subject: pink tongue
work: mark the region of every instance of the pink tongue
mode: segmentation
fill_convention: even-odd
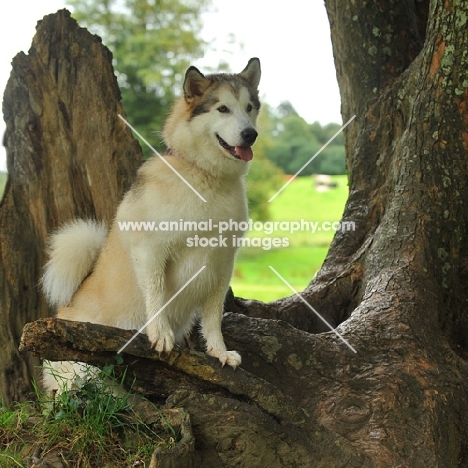
[[[248,161],[250,161],[253,157],[252,147],[246,147],[236,146],[235,149],[236,154],[243,160],[247,162]]]

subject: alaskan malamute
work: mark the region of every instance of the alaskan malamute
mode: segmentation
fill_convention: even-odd
[[[182,97],[176,102],[163,130],[163,137],[169,151],[162,158],[155,156],[143,164],[132,187],[124,197],[109,230],[103,224],[87,220],[76,220],[66,225],[51,237],[49,255],[42,283],[48,302],[58,308],[57,318],[88,322],[129,329],[139,329],[147,325],[145,330],[151,344],[158,352],[167,352],[190,331],[199,317],[208,354],[235,368],[242,362],[237,351],[227,351],[221,331],[223,304],[233,270],[236,247],[233,236],[240,237],[245,233],[235,227],[248,220],[248,216],[244,178],[253,155],[251,147],[257,138],[256,121],[260,106],[257,89],[261,75],[259,59],[253,57],[241,73],[204,75],[194,66],[186,71]],[[44,386],[50,390],[63,387],[62,379],[67,379],[78,366],[67,362],[51,363],[53,370],[44,371]],[[221,235],[217,228],[222,222],[229,223],[230,230]],[[141,223],[151,223],[152,229],[145,229]],[[191,225],[192,230],[176,229],[180,227]],[[198,271],[198,276],[186,286]]]

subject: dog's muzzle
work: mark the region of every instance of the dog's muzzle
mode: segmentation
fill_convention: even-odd
[[[217,134],[216,136],[221,146],[232,156],[237,159],[247,162],[253,158],[253,154],[251,146],[255,141],[258,135],[258,133],[252,126],[241,131],[241,135],[242,139],[245,144],[238,146],[231,146]]]

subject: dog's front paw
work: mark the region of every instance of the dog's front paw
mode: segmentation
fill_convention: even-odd
[[[152,327],[147,330],[148,337],[152,348],[159,352],[169,352],[173,349],[175,342],[175,336],[173,332],[170,328],[162,330],[156,327]]]
[[[242,359],[239,353],[235,351],[227,351],[225,355],[221,358],[221,356],[219,359],[223,366],[226,364],[234,368],[238,367],[241,363]]]
[[[217,357],[224,368],[226,364],[234,368],[236,368],[240,365],[242,360],[240,354],[235,351],[229,351],[217,352],[211,351],[207,353],[213,357]]]

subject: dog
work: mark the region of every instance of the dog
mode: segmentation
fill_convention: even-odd
[[[258,89],[261,73],[259,58],[251,58],[243,71],[237,74],[220,73],[205,75],[192,65],[185,73],[182,96],[175,103],[161,133],[168,150],[164,156],[156,155],[142,165],[132,186],[118,206],[115,218],[109,229],[102,223],[90,220],[76,220],[65,225],[50,238],[47,264],[42,279],[42,287],[48,303],[57,308],[57,318],[100,324],[127,329],[145,329],[151,346],[157,351],[167,353],[189,333],[197,320],[201,321],[201,330],[206,341],[206,353],[235,368],[241,364],[241,356],[235,351],[226,349],[221,329],[224,300],[232,274],[237,247],[229,238],[242,237],[245,232],[236,227],[249,219],[244,178],[253,156],[252,147],[257,137],[256,122],[260,107]],[[83,373],[83,364],[63,361],[46,364],[42,383],[47,390],[63,390],[74,375]],[[127,223],[153,222],[157,225],[184,220],[201,227],[197,231],[121,229]],[[222,221],[231,226],[223,243],[216,228]],[[193,242],[195,237],[207,239],[205,247]]]

